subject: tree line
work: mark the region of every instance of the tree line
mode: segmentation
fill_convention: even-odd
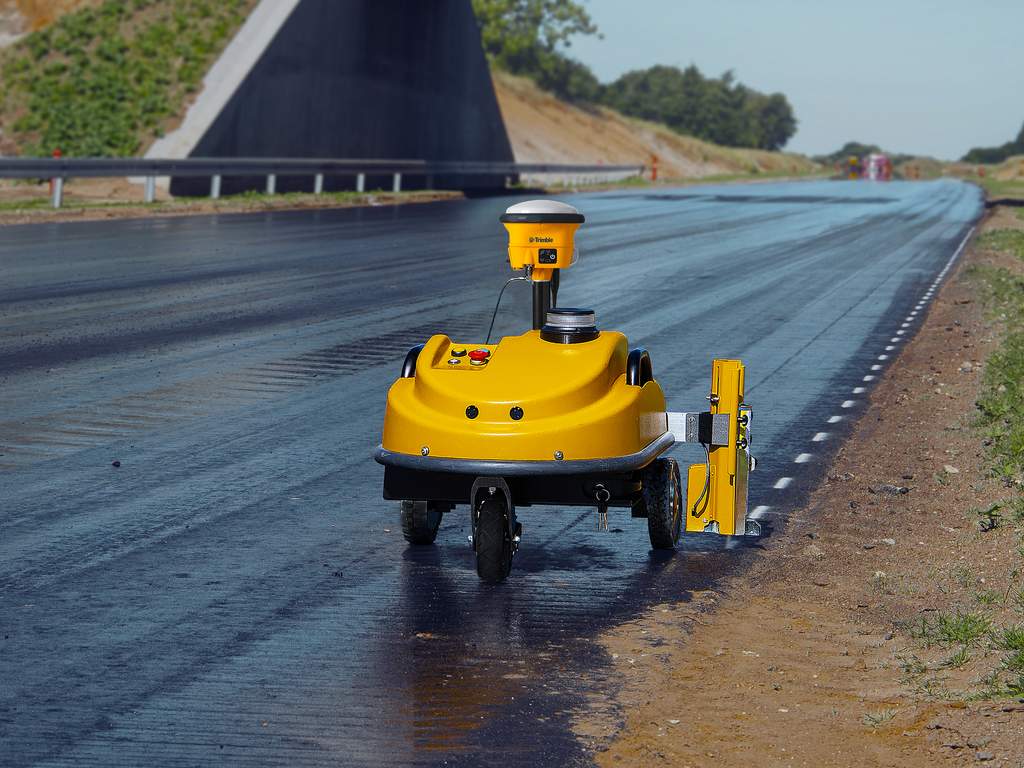
[[[706,77],[694,64],[686,68],[658,65],[626,73],[610,84],[603,84],[586,65],[564,54],[574,36],[600,34],[587,12],[579,3],[568,0],[472,0],[479,25],[484,49],[492,64],[508,72],[529,77],[541,87],[570,102],[605,105],[634,117],[664,123],[678,132],[723,145],[779,150],[796,131],[797,121],[789,101],[782,93],[764,94],[737,81],[730,70],[719,77]]]
[[[987,148],[981,147],[973,148],[961,158],[963,162],[974,163],[999,163],[1014,155],[1024,155],[1024,124],[1015,139],[1000,146]]]

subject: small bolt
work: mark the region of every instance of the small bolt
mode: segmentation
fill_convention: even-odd
[[[514,420],[519,420],[523,418],[524,412],[522,408],[518,406],[515,406],[510,409],[510,417]]]
[[[559,461],[563,460],[564,456],[563,452],[557,449],[554,453],[554,458]]]
[[[421,449],[421,455],[425,456],[429,455],[429,447],[424,445]]]
[[[478,416],[479,412],[478,408],[474,405],[468,405],[465,412],[467,417],[470,419],[474,419]]]

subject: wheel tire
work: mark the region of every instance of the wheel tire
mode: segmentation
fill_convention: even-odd
[[[442,509],[433,502],[405,500],[401,502],[401,523],[403,535],[407,542],[414,545],[423,545],[432,544],[435,540],[442,516]]]
[[[648,528],[651,545],[654,549],[669,550],[675,548],[681,534],[683,507],[679,466],[673,458],[659,458],[645,468],[643,478],[643,497],[647,513]]]
[[[483,500],[479,505],[475,530],[476,559],[478,576],[484,581],[490,583],[498,583],[506,579],[511,569],[512,551],[512,544],[509,538],[506,505],[503,497],[495,496]]]

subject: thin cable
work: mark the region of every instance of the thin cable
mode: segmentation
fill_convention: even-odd
[[[529,279],[520,275],[507,280],[500,291],[492,317],[486,339],[485,344],[489,344],[492,331],[503,294],[508,285],[516,281],[526,281]]]
[[[706,474],[704,486],[700,495],[691,509],[691,515],[695,517],[701,516],[697,513],[697,509],[702,501],[708,493],[710,484],[710,454],[708,444],[701,444],[704,449],[706,454]]]

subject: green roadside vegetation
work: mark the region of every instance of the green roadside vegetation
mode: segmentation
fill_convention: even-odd
[[[1006,588],[994,589],[968,564],[956,566],[948,576],[952,589],[959,589],[967,599],[954,611],[938,611],[930,617],[924,615],[907,628],[922,650],[939,651],[940,659],[929,663],[912,653],[900,658],[905,682],[921,694],[936,698],[977,700],[1024,696],[1024,481],[1024,270],[986,264],[970,267],[967,277],[977,286],[1000,335],[999,347],[987,359],[974,427],[987,448],[990,473],[1006,491],[1003,499],[966,512],[979,537],[997,530],[1013,533],[1006,538],[1014,549]],[[985,231],[975,243],[975,249],[1016,257],[1024,265],[1024,229],[1008,228]],[[970,666],[970,683],[955,690],[947,686],[942,673]]]
[[[984,188],[988,194],[989,198],[1012,199],[1024,199],[1024,178],[1003,180],[988,176],[984,177],[978,177],[971,179]]]
[[[83,214],[97,213],[112,216],[155,216],[188,213],[234,213],[311,208],[331,208],[431,201],[462,197],[458,192],[427,190],[395,192],[387,190],[371,190],[363,193],[352,191],[325,192],[318,195],[300,192],[269,194],[251,191],[215,199],[207,197],[179,197],[147,203],[143,203],[141,187],[138,200],[97,200],[65,198],[62,209],[51,209],[49,196],[0,200],[0,225],[25,218],[29,220],[78,218]]]
[[[999,350],[989,358],[985,374],[985,389],[978,403],[982,425],[993,456],[994,470],[1009,487],[1024,491],[1024,276],[1003,268],[987,267],[973,272],[983,286],[987,301],[1004,327],[1004,336]],[[998,229],[985,233],[979,240],[978,247],[1011,254],[1024,262],[1024,229]]]
[[[255,4],[256,0],[106,0],[97,6],[88,6],[65,15],[51,26],[32,33],[0,52],[0,153],[47,156],[59,148],[65,156],[132,156],[165,132],[183,111],[190,96],[197,91],[206,72]]]

